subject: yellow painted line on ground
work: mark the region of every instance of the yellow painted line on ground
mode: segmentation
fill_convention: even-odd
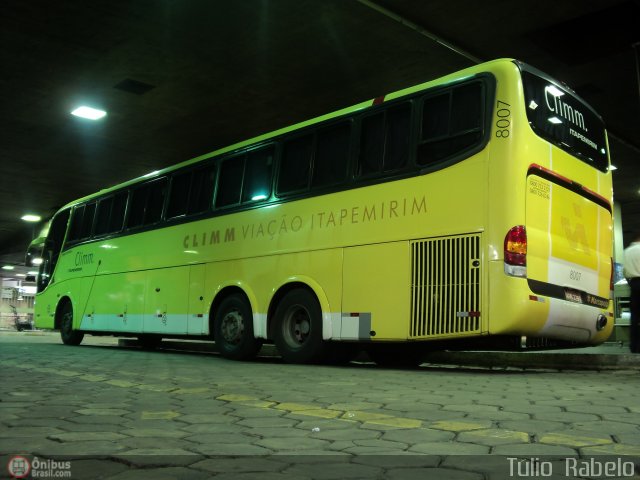
[[[496,429],[479,429],[466,432],[464,435],[466,435],[465,439],[470,437],[479,439],[483,438],[486,439],[490,438],[494,439],[507,440],[514,443],[529,443],[529,434],[525,432]]]
[[[464,431],[485,429],[491,427],[491,422],[487,422],[487,424],[474,423],[470,422],[448,421],[444,420],[443,421],[439,421],[429,424],[429,428],[457,432]]]
[[[179,388],[170,392],[173,394],[182,394],[180,395],[187,394],[185,395],[194,394],[199,394],[211,392],[212,391],[208,388],[204,387],[195,387],[191,388]]]
[[[237,402],[254,400],[258,400],[257,398],[244,395],[230,394],[222,394],[224,395],[217,396],[216,399],[219,400],[230,402]]]
[[[85,375],[81,375],[77,378],[88,381],[93,382],[101,382],[107,380],[107,377],[102,376],[98,375],[84,374]]]
[[[283,402],[275,405],[273,408],[280,410],[284,410],[294,412],[313,410],[322,409],[322,407],[318,405],[312,404],[303,404],[288,402]]]
[[[607,455],[621,455],[640,456],[640,446],[635,445],[621,444],[610,444],[606,445],[602,445],[591,447],[583,447],[581,450],[582,453],[586,455],[604,454]]]
[[[219,400],[254,408],[273,409],[285,411],[300,415],[318,418],[332,419],[401,428],[419,428],[423,426],[423,422],[417,419],[398,417],[390,415],[360,411],[339,410],[334,407],[360,406],[357,402],[352,404],[334,404],[332,409],[313,404],[306,404],[291,402],[281,402],[264,400],[255,397],[239,394],[225,394],[214,397]],[[92,382],[103,382],[110,385],[122,388],[132,388],[183,395],[211,393],[212,389],[204,387],[182,388],[166,385],[133,383],[127,380],[110,378],[103,376],[68,370],[57,370],[52,368],[28,366],[23,365],[16,361],[11,361],[4,364],[50,374],[71,377]],[[174,412],[143,412],[143,419],[167,419],[174,418]],[[483,425],[465,424],[464,428],[442,428],[440,429],[467,430],[478,428],[487,428]],[[124,376],[132,376],[134,372],[126,372]],[[455,422],[449,422],[449,427]]]
[[[560,433],[546,433],[539,438],[539,442],[547,444],[571,446],[572,447],[581,447],[601,445],[612,444],[613,440],[610,438],[601,438],[582,436],[572,436]]]
[[[141,420],[158,420],[156,419],[164,420],[168,420],[172,419],[181,415],[180,413],[173,411],[143,411],[141,415]]]
[[[360,411],[347,411],[327,408],[314,404],[303,404],[292,402],[285,402],[279,403],[274,401],[270,402],[264,401],[254,397],[249,397],[245,395],[238,395],[226,394],[215,397],[216,399],[244,405],[248,404],[252,398],[256,407],[288,411],[295,414],[319,418],[332,419],[378,425],[400,428],[420,428],[424,423],[420,420],[408,418],[397,417],[390,415]],[[263,402],[268,405],[261,406],[259,402]]]
[[[423,422],[420,420],[408,418],[398,417],[389,417],[380,419],[367,421],[365,424],[369,424],[378,425],[401,428],[411,429],[416,428],[420,428],[423,426]]]
[[[159,392],[168,392],[177,388],[173,385],[169,385],[149,384],[139,384],[134,387],[141,390]]]
[[[106,380],[104,383],[115,386],[125,388],[129,388],[139,385],[125,380],[111,379],[113,380]]]
[[[338,417],[345,412],[338,411],[334,410],[329,410],[321,408],[316,409],[308,410],[298,410],[291,412],[300,415],[328,419],[333,419]],[[339,420],[344,420],[343,418]]]
[[[392,415],[373,413],[358,411],[347,411],[340,417],[354,421],[365,422],[370,422],[378,420],[394,418]]]

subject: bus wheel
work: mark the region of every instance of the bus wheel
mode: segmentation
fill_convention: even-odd
[[[79,331],[73,330],[73,308],[70,301],[66,301],[63,306],[61,313],[60,332],[62,341],[66,345],[79,345],[85,334]]]
[[[262,342],[254,337],[253,330],[253,318],[250,305],[244,296],[239,294],[234,294],[225,298],[218,307],[214,320],[214,339],[222,356],[226,358],[237,360],[248,360],[254,358],[262,346]]]
[[[295,289],[285,295],[279,304],[275,312],[275,328],[273,334],[274,342],[284,360],[290,363],[311,363],[321,361],[323,357],[325,344],[322,337],[322,311],[317,299],[313,293],[305,289]]]

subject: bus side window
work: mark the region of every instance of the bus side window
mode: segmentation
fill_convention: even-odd
[[[407,102],[361,119],[360,149],[357,170],[358,175],[363,176],[387,172],[403,168],[407,165],[409,157],[409,151],[411,104]]]
[[[72,242],[85,239],[90,237],[93,224],[94,215],[96,210],[96,203],[94,203],[76,206],[73,211],[72,215],[70,228],[67,241]]]
[[[417,159],[418,165],[425,165],[435,163],[461,153],[479,143],[482,138],[482,120],[483,116],[482,99],[482,83],[474,82],[451,89],[443,94],[425,99],[423,103],[421,136]]]
[[[273,160],[273,147],[269,147],[249,152],[247,156],[243,185],[242,202],[247,202],[265,200],[270,197],[271,189],[271,183]]]
[[[190,188],[193,175],[193,171],[188,171],[173,176],[171,183],[168,203],[167,207],[166,218],[168,219],[186,215],[188,205]]]
[[[133,228],[141,226],[148,225],[158,222],[161,218],[166,189],[167,179],[162,177],[162,179],[146,184],[132,191],[127,222],[127,228]]]
[[[218,208],[238,204],[240,200],[240,194],[241,190],[245,159],[244,155],[229,158],[223,161],[220,170],[220,174],[218,180],[218,187],[215,205]]]
[[[107,233],[116,233],[121,231],[123,227],[126,207],[127,202],[128,192],[124,191],[125,192],[120,192],[115,195],[113,205],[111,211],[109,222],[108,231]]]
[[[124,213],[126,205],[127,192],[125,191],[103,199],[98,202],[93,235],[98,236],[119,232],[122,228],[124,217]]]
[[[96,203],[94,202],[85,206],[80,232],[80,239],[85,239],[90,237],[91,235],[94,217],[96,209]]]
[[[311,168],[311,163],[313,144],[313,134],[307,134],[307,135],[290,140],[284,142],[282,157],[280,164],[277,190],[278,194],[288,194],[308,188]]]
[[[312,186],[318,187],[338,184],[346,179],[349,154],[351,127],[351,122],[345,122],[319,131],[317,135],[316,151],[313,166],[313,171]]]
[[[381,112],[362,119],[361,127],[360,148],[357,171],[357,175],[367,175],[377,173],[382,171],[384,156],[384,136],[385,112]]]
[[[144,218],[144,225],[148,225],[156,223],[161,220],[164,203],[167,187],[167,178],[163,178],[149,184],[149,193]]]
[[[410,124],[411,116],[411,104],[407,102],[395,107],[389,109],[387,113],[384,170],[389,171],[399,169],[404,167],[408,164],[409,154]]]
[[[97,236],[103,235],[109,232],[109,223],[111,212],[113,205],[114,201],[114,197],[113,196],[102,199],[98,203],[94,231],[94,235]]]
[[[211,209],[213,200],[216,175],[216,169],[214,165],[209,165],[204,168],[197,170],[193,174],[189,197],[188,214],[195,214],[204,212]]]
[[[69,231],[67,238],[67,242],[72,242],[77,240],[81,238],[82,224],[85,209],[85,205],[77,205],[73,210],[71,217],[71,221]]]

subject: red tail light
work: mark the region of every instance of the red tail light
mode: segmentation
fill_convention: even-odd
[[[511,228],[505,237],[504,244],[504,260],[506,264],[517,266],[526,266],[527,242],[526,230],[524,226],[521,225]]]

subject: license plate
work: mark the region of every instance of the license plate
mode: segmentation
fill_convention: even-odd
[[[570,301],[578,303],[582,303],[582,296],[579,292],[570,290],[565,290],[565,300]]]

